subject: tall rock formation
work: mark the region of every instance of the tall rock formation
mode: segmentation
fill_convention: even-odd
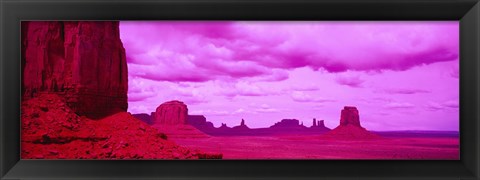
[[[324,120],[320,120],[318,121],[317,122],[317,127],[325,127]]]
[[[309,128],[316,131],[326,131],[324,132],[331,130],[325,126],[324,121],[325,120],[316,120],[314,117],[313,122],[313,123],[311,127]]]
[[[352,125],[354,126],[361,127],[359,117],[359,113],[356,107],[349,106],[345,106],[343,110],[341,112],[340,122],[340,126]]]
[[[173,100],[174,101],[169,101],[164,103],[157,107],[155,113],[154,112],[153,122],[154,124],[171,126],[172,125],[183,125],[187,124],[188,110],[187,106],[182,102],[181,101]]]
[[[323,138],[333,139],[340,140],[366,140],[377,139],[381,138],[381,137],[367,130],[360,125],[359,110],[355,107],[349,106],[345,106],[341,112],[340,121],[339,125],[334,129],[323,135]]]
[[[127,79],[128,75],[125,51],[119,35],[119,22],[95,21],[70,22],[52,21],[31,21],[22,23],[22,64],[22,99],[26,100],[37,96],[43,93],[55,93],[66,99],[67,105],[79,115],[84,115],[90,118],[99,118],[119,112],[127,110],[127,94],[128,86]]]

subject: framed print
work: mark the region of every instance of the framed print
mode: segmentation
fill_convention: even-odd
[[[389,2],[307,1],[127,1],[73,1],[2,1],[1,61],[1,177],[7,179],[50,178],[180,178],[194,179],[215,178],[283,178],[287,179],[310,178],[366,178],[399,179],[420,178],[449,179],[475,179],[479,177],[478,123],[479,1],[393,1]]]

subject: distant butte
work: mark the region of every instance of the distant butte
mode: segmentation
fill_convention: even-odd
[[[157,107],[155,113],[154,113],[152,118],[154,124],[162,126],[183,125],[187,124],[188,109],[186,105],[182,102],[181,101],[173,100],[174,101],[169,101],[161,104],[161,105]]]
[[[360,119],[359,112],[357,108],[352,106],[345,106],[343,110],[341,111],[340,122],[339,126],[332,130],[321,136],[324,138],[330,139],[349,140],[356,140],[377,139],[381,137],[369,131],[360,125]]]
[[[242,119],[240,125],[238,126],[233,127],[233,130],[238,130],[236,131],[241,130],[249,130],[250,129],[245,123],[245,121],[246,120]]]
[[[207,118],[203,115],[187,115],[186,124],[184,122],[183,114],[186,110],[188,114],[188,110],[181,101],[171,101],[163,104],[156,109],[164,115],[155,116],[156,112],[152,112],[151,116],[144,113],[138,114],[133,114],[133,116],[153,126],[166,131],[168,136],[168,131],[174,131],[170,129],[181,129],[187,127],[187,129],[191,129],[193,127],[206,134],[214,136],[226,136],[245,135],[260,136],[264,135],[293,134],[302,135],[309,134],[322,134],[332,130],[324,125],[324,120],[319,120],[313,119],[313,126],[307,127],[297,119],[284,119],[267,128],[251,128],[246,125],[246,121],[242,119],[239,125],[233,127],[229,127],[223,122],[220,127],[216,128],[212,122],[207,121]],[[168,121],[161,117],[167,114],[171,114],[173,115]],[[177,106],[180,108],[165,107],[167,106]],[[168,112],[164,109],[169,109],[174,112]],[[179,132],[173,132],[174,134]]]
[[[186,104],[178,100],[174,100],[163,103],[157,107],[155,112],[153,113],[151,118],[152,122],[152,126],[156,128],[165,133],[168,137],[177,138],[205,138],[209,136],[188,123],[188,109]]]
[[[360,123],[359,112],[356,107],[350,106],[345,106],[343,110],[341,112],[340,122],[340,126],[343,126],[352,125],[357,127],[361,127]]]
[[[300,124],[300,121],[296,119],[282,119],[281,121],[274,124],[275,125],[270,126],[270,128],[304,128],[306,127],[302,124]]]

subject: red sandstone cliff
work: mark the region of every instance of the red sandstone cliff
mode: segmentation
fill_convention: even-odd
[[[127,67],[124,48],[119,35],[119,22],[91,21],[74,22],[36,21],[22,22],[22,67],[23,73],[22,80],[22,98],[26,100],[36,96],[40,93],[54,93],[64,97],[68,106],[78,114],[93,118],[100,118],[118,112],[127,111]]]

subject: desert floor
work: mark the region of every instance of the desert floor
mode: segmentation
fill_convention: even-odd
[[[173,139],[177,144],[189,147],[197,148],[207,152],[223,153],[223,159],[381,159],[385,160],[392,159],[403,159],[410,160],[414,159],[431,160],[459,160],[459,138],[443,137],[393,138],[385,138],[378,140],[325,140],[318,136],[222,136],[215,137],[188,139]]]

